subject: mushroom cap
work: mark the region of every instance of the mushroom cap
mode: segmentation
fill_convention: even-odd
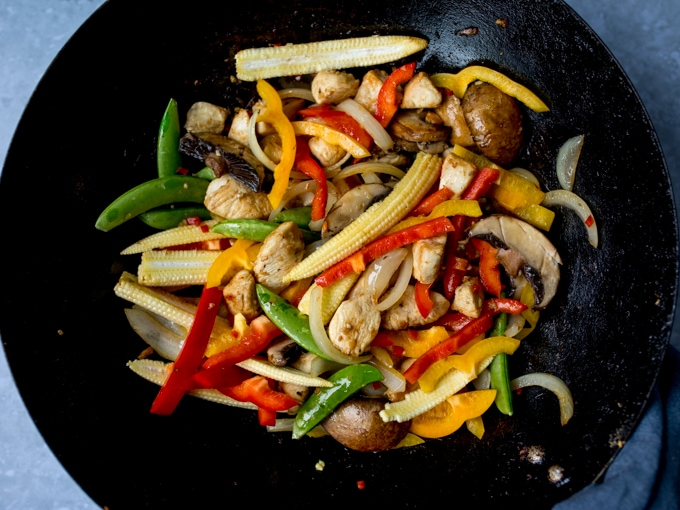
[[[469,237],[476,237],[484,239],[496,247],[502,249],[511,250],[520,262],[519,266],[534,290],[536,309],[545,308],[552,299],[556,293],[560,277],[560,271],[559,266],[562,261],[556,249],[543,233],[531,225],[514,217],[503,215],[492,215],[477,222],[469,231]]]

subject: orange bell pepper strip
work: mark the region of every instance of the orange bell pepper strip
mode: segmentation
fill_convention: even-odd
[[[297,137],[296,143],[295,168],[300,172],[313,179],[317,185],[312,203],[312,207],[311,220],[316,221],[324,218],[326,214],[326,207],[328,195],[328,187],[325,173],[323,169],[311,156],[308,144],[305,139],[301,137]]]
[[[268,196],[273,209],[277,209],[288,187],[290,172],[294,164],[296,149],[295,133],[291,123],[284,113],[281,99],[277,91],[266,80],[258,80],[256,87],[259,94],[266,104],[266,110],[260,113],[257,120],[261,122],[270,123],[279,135],[282,143],[282,153],[280,161],[274,169],[274,184]]]
[[[275,424],[276,418],[276,411],[284,411],[299,404],[295,399],[284,393],[273,390],[267,378],[258,375],[244,381],[240,385],[229,387],[219,388],[219,391],[233,399],[243,402],[250,402],[258,406],[258,417],[261,425],[271,425]]]
[[[388,234],[373,241],[357,252],[335,264],[315,278],[315,283],[321,287],[325,287],[352,272],[363,267],[371,261],[395,249],[412,243],[418,240],[432,237],[453,230],[453,226],[448,218],[440,217],[429,221]]]
[[[383,128],[387,127],[398,109],[397,87],[402,84],[408,82],[414,75],[416,62],[412,62],[401,67],[395,70],[390,74],[382,85],[378,94],[375,113],[376,118]]]

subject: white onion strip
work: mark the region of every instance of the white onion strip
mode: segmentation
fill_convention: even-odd
[[[379,311],[387,310],[397,303],[402,297],[407,288],[411,278],[413,270],[413,256],[411,250],[408,250],[408,252],[400,267],[398,276],[396,281],[392,288],[386,293],[384,298],[376,306]]]
[[[383,380],[381,382],[390,390],[394,392],[404,392],[406,389],[406,379],[399,371],[387,365],[377,358],[375,357],[367,363],[378,369],[383,376]]]
[[[589,207],[585,201],[573,192],[565,190],[555,190],[547,192],[542,203],[545,207],[562,206],[573,210],[582,221],[587,231],[589,243],[596,248],[598,247],[598,234],[596,222]]]
[[[310,296],[310,311],[309,315],[310,329],[316,343],[320,350],[330,359],[344,365],[348,365],[362,363],[371,359],[373,355],[361,356],[349,356],[339,351],[331,342],[326,332],[322,318],[322,311],[323,287],[315,286],[312,290]]]
[[[259,110],[255,109],[249,121],[248,132],[248,146],[255,157],[267,168],[272,171],[275,169],[276,165],[262,150],[257,139],[256,130],[257,119],[259,115]]]
[[[405,172],[394,165],[378,162],[362,162],[344,168],[333,177],[333,182],[346,178],[352,175],[372,173],[381,173],[391,175],[396,178],[401,179],[405,176]]]
[[[526,169],[520,167],[516,167],[509,170],[511,172],[522,177],[533,184],[540,189],[540,183],[537,177],[530,171]]]
[[[393,140],[387,132],[369,111],[353,99],[346,99],[337,105],[335,109],[345,112],[356,120],[368,133],[382,150],[387,151],[393,149]]]
[[[584,141],[584,135],[578,135],[567,140],[561,147],[558,153],[556,164],[556,173],[560,184],[562,188],[568,191],[572,191],[575,178],[576,169]]]
[[[510,386],[513,391],[522,388],[529,386],[540,386],[550,391],[556,395],[558,399],[560,410],[560,421],[563,426],[568,422],[573,415],[574,411],[574,404],[572,395],[567,385],[559,378],[551,374],[543,373],[529,373],[521,376],[511,381]]]

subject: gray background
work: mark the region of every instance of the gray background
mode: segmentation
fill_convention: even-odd
[[[646,107],[658,134],[673,182],[676,204],[680,195],[680,56],[680,0],[567,0],[568,4],[592,27],[614,54],[633,83]],[[88,16],[104,2],[100,0],[0,0],[0,164],[4,164],[5,156],[13,134],[25,106],[42,75],[62,47]],[[8,367],[4,351],[0,349],[0,510],[91,510],[97,507],[64,470],[42,439],[21,400]],[[680,325],[677,320],[670,341],[680,349]],[[20,247],[14,244],[18,254],[17,263],[21,264]]]

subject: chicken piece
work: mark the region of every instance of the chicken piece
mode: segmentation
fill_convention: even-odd
[[[210,183],[207,189],[204,204],[209,211],[225,219],[247,218],[254,219],[267,219],[273,210],[265,192],[255,192],[240,182],[232,174],[225,174]]]
[[[451,127],[451,136],[450,141],[452,145],[457,144],[466,147],[474,146],[474,141],[466,122],[461,104],[460,99],[454,95],[450,95],[445,98],[440,106],[434,109],[446,126]]]
[[[276,133],[265,136],[260,142],[260,144],[264,153],[270,160],[276,164],[280,162],[283,152],[281,139],[279,133]]]
[[[478,318],[481,314],[484,298],[484,292],[483,287],[479,278],[465,276],[461,284],[457,287],[451,307],[452,310],[460,312],[467,316],[474,318]]]
[[[246,109],[240,109],[233,118],[228,134],[228,138],[247,146],[248,146],[248,138],[250,117]]]
[[[446,233],[429,238],[420,240],[413,243],[412,247],[413,253],[413,275],[415,279],[424,284],[430,284],[434,282],[440,270],[444,254],[447,237]]]
[[[378,95],[383,83],[389,75],[386,72],[381,70],[369,70],[364,76],[357,92],[354,98],[354,100],[360,104],[372,114],[375,114],[375,111]]]
[[[441,189],[445,187],[449,189],[453,192],[452,199],[460,199],[463,193],[468,187],[477,173],[477,168],[471,163],[458,156],[451,151],[445,158],[442,164],[441,174],[439,188]]]
[[[352,74],[340,71],[330,70],[332,71],[322,71],[316,74],[311,85],[312,94],[316,102],[320,104],[337,104],[346,99],[354,96],[359,88],[360,82]]]
[[[189,109],[184,127],[189,132],[195,133],[198,132],[207,132],[219,134],[223,132],[227,116],[227,109],[207,102],[196,102]]]
[[[444,296],[436,292],[430,291],[430,296],[433,302],[433,307],[429,315],[424,319],[418,310],[415,300],[415,286],[409,285],[400,300],[392,307],[385,312],[382,318],[381,328],[392,330],[401,330],[424,325],[435,321],[445,314],[449,308],[449,303]]]
[[[346,151],[339,146],[331,144],[320,138],[316,137],[311,137],[308,143],[311,154],[314,156],[322,167],[328,167],[340,161],[345,156]]]
[[[250,271],[244,269],[237,272],[227,285],[223,288],[223,294],[227,308],[232,315],[240,313],[245,317],[248,322],[260,315],[261,309],[257,298],[255,286],[255,280]]]
[[[430,79],[428,73],[421,72],[416,75],[405,85],[403,97],[401,104],[401,108],[407,109],[428,108],[435,108],[441,105],[442,100],[442,96],[438,89],[433,84]]]
[[[356,298],[343,301],[336,311],[329,325],[329,339],[338,350],[347,355],[358,356],[365,352],[379,331],[381,319],[380,313],[376,308],[373,298],[368,295],[363,295]]]
[[[304,255],[305,245],[302,233],[297,225],[292,222],[285,222],[280,225],[265,238],[254,263],[253,271],[258,282],[276,293],[282,291],[288,284],[283,282],[284,277],[295,265],[301,261]]]

